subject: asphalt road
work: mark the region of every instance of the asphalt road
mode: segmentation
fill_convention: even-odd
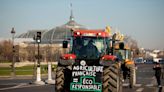
[[[137,81],[135,87],[132,89],[129,88],[128,82],[125,82],[123,88],[123,92],[162,92],[163,89],[163,92],[164,92],[164,84],[164,79],[162,79],[162,85],[163,87],[159,88],[157,86],[156,80],[154,76],[154,70],[151,68],[153,68],[153,64],[137,64],[137,68],[138,67],[136,74],[137,76],[136,80],[137,78]]]
[[[163,92],[164,92],[164,83],[164,79],[162,79],[162,85],[163,87],[159,88],[157,86],[156,81],[154,77],[154,71],[152,70],[153,64],[138,64],[137,66],[138,68],[136,74],[137,72],[137,82],[134,88],[133,89],[129,88],[128,80],[126,80],[123,84],[123,92],[162,92],[163,89]],[[41,85],[29,84],[34,81],[35,81],[35,80],[31,78],[33,77],[23,77],[14,79],[10,78],[4,78],[6,79],[0,78],[0,92],[55,92],[54,85],[47,84],[43,85]],[[45,80],[46,80],[46,78],[42,79]]]

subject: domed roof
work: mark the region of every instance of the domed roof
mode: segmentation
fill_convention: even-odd
[[[59,26],[48,31],[43,34],[42,41],[45,42],[62,43],[61,42],[68,37],[70,37],[72,33],[71,30],[72,29],[87,29],[82,25],[81,25],[74,21],[74,17],[72,12],[71,10],[70,20],[65,24],[61,26]]]
[[[29,30],[28,32],[24,33],[21,34],[16,36],[16,38],[33,38],[36,34],[38,31],[43,33],[49,30]]]
[[[17,36],[17,38],[33,38],[35,36],[38,31],[41,32],[42,32],[42,36],[40,37],[42,37],[41,41],[42,39],[42,43],[51,43],[49,42],[57,43],[59,42],[60,43],[66,38],[71,36],[72,32],[71,33],[71,29],[86,29],[85,27],[75,22],[74,19],[72,11],[71,12],[70,20],[65,24],[61,26],[56,27],[50,30],[35,30],[31,30],[26,33],[22,33],[22,34]]]
[[[55,27],[57,28],[54,28],[44,33],[42,39],[43,42],[57,42],[62,40],[66,38],[68,36],[66,35],[71,35],[69,31],[71,30],[65,28],[59,27]]]
[[[57,43],[62,41],[66,38],[71,36],[72,32],[71,33],[71,29],[87,29],[85,27],[79,24],[74,21],[71,21],[71,20],[65,24],[61,26],[59,26],[48,31],[47,31],[43,34],[42,41],[45,42],[51,42],[49,41],[54,42],[56,43],[57,41]]]

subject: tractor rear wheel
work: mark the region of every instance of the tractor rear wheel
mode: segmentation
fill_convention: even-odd
[[[103,73],[103,92],[108,92],[109,86],[110,86],[109,84],[109,80],[110,76],[109,78],[110,69],[109,71],[110,67],[108,66],[104,66]]]
[[[129,77],[130,88],[134,88],[133,87],[135,83],[136,78],[135,75],[135,67],[132,66],[128,69],[130,69],[130,79]]]

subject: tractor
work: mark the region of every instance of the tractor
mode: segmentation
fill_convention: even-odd
[[[83,30],[78,30],[72,29],[72,36],[69,38],[63,41],[63,53],[60,57],[60,59],[58,63],[56,71],[55,88],[55,92],[106,92],[122,92],[122,80],[121,63],[118,59],[116,55],[112,55],[111,52],[112,51],[110,46],[111,42],[111,35],[107,32],[104,30],[87,30],[89,29]]]
[[[127,44],[124,44],[123,42],[119,42],[115,44],[114,47],[114,53],[113,51],[114,55],[116,55],[118,58],[120,62],[121,60],[121,67],[123,74],[122,72],[123,76],[123,80],[129,79],[129,87],[132,88],[133,88],[136,82],[136,69],[135,64],[133,58],[133,51],[129,48]]]

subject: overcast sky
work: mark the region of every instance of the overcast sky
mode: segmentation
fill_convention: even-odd
[[[87,27],[87,28],[100,29],[104,28],[109,25],[120,30],[122,34],[128,35],[137,40],[140,47],[148,48],[153,49],[159,49],[164,50],[164,0],[0,0],[0,38],[10,38],[11,36],[10,32],[12,27],[15,27],[16,33],[17,35],[28,31],[34,29],[51,29],[57,26],[64,24],[69,21],[70,11],[70,2],[72,2],[75,21]]]

